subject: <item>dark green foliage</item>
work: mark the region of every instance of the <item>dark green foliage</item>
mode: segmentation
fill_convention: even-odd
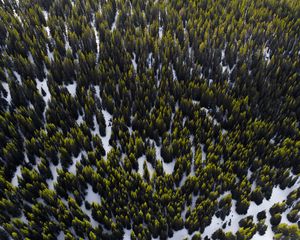
[[[124,229],[130,230],[130,239],[175,238],[178,230],[186,228],[192,239],[251,239],[257,230],[262,236],[266,230],[266,211],[270,211],[275,239],[299,239],[299,206],[300,140],[299,121],[300,113],[299,51],[300,7],[299,1],[245,0],[185,1],[99,0],[13,1],[3,0],[0,9],[0,239],[55,239],[64,235],[64,239],[123,239]],[[282,190],[293,187],[285,201],[257,214],[258,223],[248,214],[249,204],[260,205],[264,199],[269,200],[276,185]],[[231,209],[245,215],[239,223],[240,229],[234,234],[226,230],[232,223]],[[214,228],[213,236],[203,236],[203,232],[215,217],[224,222]],[[284,213],[291,225],[279,224]]]

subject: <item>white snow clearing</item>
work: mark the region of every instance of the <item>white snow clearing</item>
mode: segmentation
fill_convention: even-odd
[[[11,100],[11,95],[8,83],[4,82],[2,82],[2,86],[3,86],[7,93],[6,101],[10,104]]]
[[[18,177],[21,178],[22,178],[21,173],[21,166],[20,164],[17,168],[13,178],[11,182],[13,186],[17,187],[18,185]]]
[[[105,137],[102,137],[102,141],[103,147],[106,153],[105,158],[106,158],[108,153],[111,149],[111,147],[109,143],[109,140],[111,136],[112,130],[112,115],[105,110],[102,111],[105,120],[106,126],[106,133]]]
[[[148,161],[147,163],[146,156],[144,155],[142,156],[141,157],[137,159],[138,163],[138,172],[141,176],[142,177],[144,173],[144,169],[143,168],[144,162],[146,162],[147,168],[150,176],[150,180],[153,174],[154,170],[154,169],[150,163]]]
[[[133,53],[133,57],[134,55],[133,59],[131,59],[133,67],[134,67],[135,72],[137,72],[137,68],[136,55],[137,54]]]
[[[257,224],[257,219],[256,215],[261,211],[266,211],[266,219],[265,223],[268,227],[265,234],[261,237],[257,232],[252,239],[273,239],[274,233],[271,228],[270,220],[271,216],[269,210],[274,204],[279,203],[287,199],[287,196],[294,190],[300,187],[300,180],[298,180],[296,184],[290,188],[287,188],[283,190],[280,189],[279,186],[273,187],[272,194],[269,200],[263,199],[263,201],[260,205],[256,205],[256,203],[251,201],[247,214],[241,215],[237,214],[236,209],[236,201],[232,199],[232,204],[230,214],[226,217],[224,221],[223,221],[215,216],[213,216],[212,221],[210,225],[206,227],[204,232],[202,235],[203,237],[207,236],[209,237],[225,223],[227,223],[226,227],[223,232],[229,232],[236,233],[239,229],[239,222],[240,220],[249,216],[253,216],[253,221]],[[228,225],[231,219],[231,226]],[[284,222],[288,221],[286,218]],[[290,222],[287,223],[291,224]]]
[[[50,168],[53,178],[54,179],[47,179],[47,181],[46,181],[50,190],[54,190],[54,183],[57,183],[58,171],[57,173],[58,168],[60,171],[62,168],[61,163],[58,164],[58,166],[54,166],[51,162],[50,167]]]
[[[269,47],[265,47],[263,50],[263,54],[264,60],[268,62],[269,64],[271,53],[271,49],[270,51]]]
[[[114,31],[116,29],[116,25],[119,13],[119,12],[117,9],[114,21],[112,25],[111,31]]]
[[[86,197],[85,200],[89,202],[91,205],[94,202],[99,203],[97,204],[101,203],[101,199],[99,195],[93,191],[92,187],[89,183],[88,186]]]
[[[42,82],[37,79],[36,78],[36,83],[37,87],[36,85],[37,88],[40,92],[41,96],[43,96],[43,98],[46,104],[47,104],[49,100],[50,101],[51,96],[47,83],[47,79],[43,79],[43,81]],[[44,97],[43,92],[43,90],[46,93]]]
[[[66,87],[69,92],[72,96],[73,97],[75,97],[76,94],[77,82],[75,82],[75,81],[71,84],[66,85]]]

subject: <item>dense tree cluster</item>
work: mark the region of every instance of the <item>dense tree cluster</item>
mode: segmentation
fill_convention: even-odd
[[[250,239],[256,234],[264,235],[269,220],[275,239],[300,239],[299,221],[300,193],[298,178],[300,171],[300,132],[299,128],[300,110],[300,5],[297,1],[203,0],[199,1],[103,0],[1,0],[0,6],[0,239],[60,239],[122,239],[126,229],[131,231],[130,239],[166,239],[185,227],[192,239]],[[267,211],[247,215],[251,203],[258,205],[271,198],[275,186],[287,190],[293,187],[285,201],[276,203]],[[231,224],[227,220],[233,208],[245,218],[238,222],[238,231],[232,232],[225,230]],[[225,223],[209,236],[204,236],[205,230],[216,216]],[[290,224],[282,221],[284,215]]]

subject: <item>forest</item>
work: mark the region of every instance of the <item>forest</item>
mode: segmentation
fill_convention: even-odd
[[[0,240],[97,240],[251,240],[298,240],[300,236],[300,1],[293,0],[83,0],[0,0]]]

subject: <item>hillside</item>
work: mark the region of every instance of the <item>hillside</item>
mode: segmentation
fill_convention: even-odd
[[[300,239],[300,2],[295,0],[154,0],[0,0],[0,239],[53,240],[58,239],[149,240],[184,239],[243,240]]]

